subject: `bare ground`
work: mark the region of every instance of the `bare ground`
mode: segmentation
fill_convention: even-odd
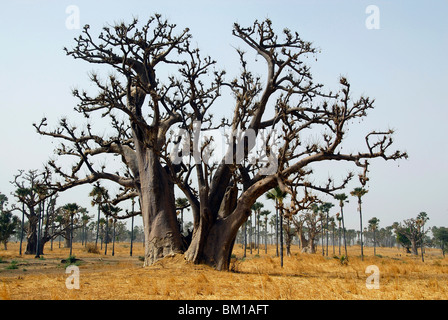
[[[328,256],[301,253],[297,248],[293,248],[292,257],[285,257],[284,267],[280,268],[279,258],[275,256],[275,248],[271,245],[266,255],[262,246],[258,255],[256,249],[243,260],[241,246],[235,246],[230,272],[220,272],[206,266],[192,264],[185,261],[181,255],[166,258],[147,268],[143,268],[139,256],[143,255],[142,243],[135,245],[133,257],[129,257],[129,243],[118,243],[115,247],[115,256],[110,256],[111,248],[108,248],[108,256],[103,253],[89,253],[79,244],[75,244],[74,254],[78,260],[80,289],[67,289],[66,280],[70,275],[65,273],[67,264],[61,261],[68,258],[68,248],[56,248],[52,251],[46,249],[42,259],[35,259],[34,256],[18,255],[18,244],[10,243],[7,251],[0,249],[0,299],[24,300],[41,299],[53,300],[58,299],[106,300],[113,299],[153,300],[158,299],[223,299],[241,300],[254,299],[312,300],[405,299],[418,300],[439,299],[444,300],[448,299],[448,258],[442,258],[440,250],[426,249],[425,263],[418,257],[406,255],[403,250],[395,248],[377,248],[377,256],[373,256],[373,248],[365,248],[366,257],[362,262],[359,256],[359,247],[349,247],[349,264],[342,264],[337,254],[333,258],[332,247]],[[366,268],[371,265],[377,266],[379,271],[379,289],[368,289],[365,284],[370,273],[366,273]]]

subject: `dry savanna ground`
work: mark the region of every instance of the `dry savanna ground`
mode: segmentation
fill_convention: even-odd
[[[179,255],[162,259],[151,267],[143,268],[139,256],[143,255],[142,243],[135,244],[133,257],[129,257],[129,243],[118,243],[115,247],[115,255],[111,256],[111,245],[108,249],[108,255],[87,252],[81,244],[75,244],[73,254],[82,261],[77,262],[79,269],[79,289],[67,289],[66,279],[74,274],[66,274],[66,264],[60,261],[68,257],[69,249],[56,246],[52,252],[47,247],[43,259],[35,259],[34,256],[18,255],[18,244],[10,243],[7,250],[0,249],[0,299],[26,300],[37,299],[179,299],[201,299],[264,300],[335,299],[355,300],[360,299],[444,299],[448,299],[448,258],[442,258],[440,250],[426,249],[425,263],[420,258],[407,255],[402,249],[392,248],[377,248],[377,257],[373,256],[373,248],[366,248],[364,262],[359,258],[359,246],[349,247],[349,262],[345,264],[333,256],[333,250],[330,246],[328,257],[317,254],[302,254],[297,247],[293,247],[292,256],[284,258],[284,267],[280,269],[280,259],[275,256],[275,246],[270,246],[266,255],[262,246],[259,256],[256,249],[243,260],[241,246],[235,246],[232,262],[232,271],[220,272],[206,266],[188,263]],[[367,289],[366,280],[372,278],[375,273],[365,273],[369,265],[377,266],[379,289]]]

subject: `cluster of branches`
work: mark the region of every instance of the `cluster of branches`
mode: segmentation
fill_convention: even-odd
[[[195,227],[232,216],[235,223],[241,225],[250,214],[252,205],[258,197],[277,185],[285,192],[294,193],[293,188],[306,188],[328,193],[344,188],[355,175],[351,172],[339,184],[332,180],[322,185],[311,183],[313,171],[309,165],[323,161],[344,161],[353,163],[362,169],[360,179],[363,184],[368,180],[368,160],[374,158],[393,160],[407,157],[406,153],[399,151],[389,152],[393,142],[393,130],[371,132],[365,136],[365,152],[342,154],[341,145],[349,124],[355,120],[363,118],[373,106],[374,100],[364,96],[354,100],[351,96],[351,86],[346,78],[340,78],[338,92],[325,92],[322,84],[315,82],[305,60],[318,52],[310,42],[302,40],[298,33],[287,29],[277,32],[269,19],[255,22],[249,28],[234,24],[232,33],[249,50],[264,60],[266,68],[265,78],[256,75],[251,69],[251,63],[243,49],[237,49],[241,73],[228,81],[225,71],[218,70],[216,61],[207,56],[202,56],[200,50],[192,46],[189,29],[178,31],[177,27],[156,14],[141,26],[137,19],[128,24],[122,23],[105,27],[97,37],[93,36],[87,24],[71,49],[65,49],[68,56],[94,64],[108,65],[113,71],[105,80],[93,72],[90,78],[97,91],[93,94],[75,89],[72,94],[79,99],[76,111],[88,119],[99,113],[110,121],[110,131],[106,134],[94,133],[104,131],[88,122],[82,129],[63,118],[56,129],[48,129],[46,118],[33,125],[39,134],[52,137],[62,141],[55,154],[74,158],[74,163],[68,171],[56,158],[48,162],[47,170],[56,178],[50,185],[49,189],[62,191],[80,185],[104,179],[118,183],[122,189],[112,200],[113,204],[143,194],[142,173],[153,160],[161,163],[173,182],[184,194],[191,206]],[[200,141],[197,133],[211,129],[226,129],[229,133],[227,149],[221,158],[210,161],[214,150],[213,137]],[[231,115],[218,121],[213,118],[212,107],[219,106],[221,96],[226,94],[234,96],[234,104]],[[247,131],[264,139],[266,155],[257,154],[254,161],[249,161],[249,153],[257,150],[254,139],[247,139]],[[118,169],[106,165],[103,155],[118,155],[123,166]],[[181,139],[187,139],[186,147],[180,153],[179,148]],[[312,134],[321,134],[319,139],[306,139]],[[177,130],[182,130],[183,136],[172,134]],[[167,71],[172,71],[175,75],[163,76]],[[272,162],[272,157],[276,144],[278,149]],[[260,133],[264,130],[269,130],[265,136]],[[141,156],[150,154],[151,160]],[[273,116],[266,110],[274,110]],[[129,213],[120,217],[130,217]]]
[[[341,90],[336,93],[323,93],[321,84],[314,83],[309,68],[303,61],[304,56],[317,54],[310,42],[303,41],[297,33],[284,29],[280,37],[273,29],[271,21],[256,22],[246,29],[235,23],[232,33],[264,59],[267,67],[267,74],[264,82],[250,71],[244,51],[237,49],[240,58],[241,74],[230,82],[224,80],[225,71],[214,71],[216,62],[209,57],[201,57],[199,49],[191,47],[189,30],[185,29],[175,36],[175,25],[170,24],[157,14],[140,28],[136,19],[129,24],[122,23],[104,29],[95,40],[87,24],[72,50],[66,49],[67,55],[95,64],[107,64],[117,72],[102,81],[97,74],[91,74],[91,79],[98,89],[97,95],[92,96],[84,91],[74,90],[73,94],[81,101],[75,110],[89,118],[94,111],[101,111],[103,117],[109,117],[112,131],[108,136],[93,133],[92,125],[88,123],[82,131],[63,118],[55,131],[47,130],[46,118],[34,125],[38,133],[63,140],[56,151],[58,155],[68,155],[77,159],[70,172],[64,171],[54,159],[48,163],[50,169],[64,179],[52,185],[55,189],[64,190],[76,185],[95,182],[100,179],[112,180],[123,186],[123,194],[117,195],[116,202],[136,195],[133,191],[139,185],[138,169],[135,157],[136,141],[155,149],[168,167],[172,168],[173,179],[192,203],[197,204],[198,190],[205,189],[211,195],[225,176],[232,176],[235,181],[242,182],[246,190],[262,179],[257,173],[261,167],[253,164],[244,166],[238,158],[232,164],[218,163],[199,165],[184,158],[180,165],[175,165],[170,161],[167,134],[175,125],[186,129],[193,135],[193,121],[201,121],[202,130],[227,126],[235,133],[239,130],[252,129],[256,132],[263,129],[276,127],[280,130],[283,143],[278,154],[278,170],[272,177],[277,184],[293,173],[300,178],[298,184],[314,187],[304,180],[313,171],[303,169],[310,163],[326,160],[352,161],[366,170],[369,158],[399,159],[407,156],[401,152],[386,153],[392,143],[392,130],[381,132],[374,131],[365,136],[367,151],[354,154],[341,154],[339,149],[348,123],[355,119],[364,117],[369,109],[373,108],[373,100],[367,97],[352,101],[350,94],[350,85],[345,77],[340,79]],[[214,124],[209,110],[225,88],[229,87],[235,98],[233,117]],[[108,153],[120,155],[124,165],[121,172],[109,172],[94,159],[99,155]],[[326,129],[321,142],[307,143],[302,139],[307,129],[313,129],[317,124]],[[156,69],[164,65],[177,66],[178,77],[170,76],[164,81],[157,77]],[[269,119],[262,119],[268,104],[274,98],[275,115]],[[199,188],[195,189],[190,182],[193,169],[197,170]],[[144,113],[143,104],[149,95],[148,107]],[[132,136],[130,127],[135,127],[138,136]],[[331,191],[330,184],[320,189]],[[352,174],[339,186],[341,187],[351,178]],[[198,151],[204,151],[205,142]]]

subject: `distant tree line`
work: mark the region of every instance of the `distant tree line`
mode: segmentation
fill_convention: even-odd
[[[417,217],[394,223],[390,226],[380,227],[378,217],[369,218],[367,226],[358,230],[345,228],[343,216],[344,203],[348,202],[348,196],[344,194],[335,194],[333,198],[339,202],[339,210],[334,214],[333,203],[321,201],[309,193],[299,202],[294,192],[283,192],[278,186],[266,194],[266,199],[275,202],[275,213],[265,209],[263,202],[255,202],[252,207],[252,213],[237,233],[236,242],[244,248],[244,256],[248,254],[259,254],[261,249],[267,252],[267,245],[276,245],[276,256],[283,256],[283,247],[286,247],[286,255],[291,255],[291,245],[298,245],[303,252],[316,253],[318,243],[322,249],[322,255],[342,255],[347,258],[346,246],[358,244],[375,248],[376,255],[376,247],[403,247],[407,253],[424,256],[424,247],[440,248],[444,256],[448,246],[448,227],[425,227],[429,218],[426,212],[419,213]],[[89,215],[88,210],[75,203],[58,204],[58,193],[50,191],[46,186],[46,175],[35,170],[31,170],[27,172],[19,171],[12,182],[15,188],[12,197],[17,201],[10,206],[7,195],[0,193],[0,241],[6,251],[8,240],[20,242],[19,253],[33,254],[37,257],[44,253],[44,246],[52,250],[54,246],[70,248],[70,254],[73,242],[80,243],[85,246],[90,243],[107,254],[108,244],[112,243],[112,256],[115,242],[145,243],[143,226],[134,226],[133,220],[129,230],[124,218],[132,219],[136,216],[128,212],[123,216],[118,216],[122,209],[112,203],[107,189],[97,183],[88,195],[91,199],[91,205],[98,211],[93,215]],[[184,211],[189,211],[190,207],[186,198],[177,198],[176,202],[178,227],[186,242],[191,241],[193,226],[193,222],[184,220]],[[359,195],[364,196],[367,192],[355,187],[351,195],[357,198],[359,206],[361,203]],[[137,203],[132,197],[132,212]],[[285,206],[286,198],[291,196],[290,203]]]

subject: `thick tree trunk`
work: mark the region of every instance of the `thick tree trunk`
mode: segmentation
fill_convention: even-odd
[[[199,225],[194,231],[192,242],[185,254],[185,258],[189,261],[206,264],[213,267],[218,270],[228,270],[231,256],[238,229],[246,222],[251,213],[249,208],[246,212],[243,208],[238,212],[234,210],[236,206],[236,200],[238,189],[234,187],[229,187],[226,191],[217,214],[217,218],[212,220],[213,214],[210,212],[214,209],[201,206],[201,217]]]
[[[417,241],[415,240],[411,240],[411,244],[412,252],[413,255],[418,255]]]
[[[27,242],[25,254],[36,254],[37,242],[37,217],[35,214],[31,213],[29,219],[29,225],[27,235]]]
[[[151,150],[147,150],[142,161],[145,161],[144,165],[140,166],[140,196],[145,238],[145,255],[144,266],[147,266],[164,257],[176,253],[183,253],[184,250],[180,231],[177,223],[175,205],[174,186],[167,171],[163,168],[157,158]]]
[[[196,243],[192,243],[185,255],[187,260],[193,261],[196,263],[202,263],[213,267],[218,270],[228,270],[230,262],[231,255],[236,237],[237,232],[240,225],[238,222],[234,221],[233,217],[229,217],[225,218],[221,218],[217,219],[209,231],[205,239],[202,237],[202,242],[198,241]],[[196,250],[201,247],[202,243],[202,251]],[[200,240],[199,234],[196,239]]]

